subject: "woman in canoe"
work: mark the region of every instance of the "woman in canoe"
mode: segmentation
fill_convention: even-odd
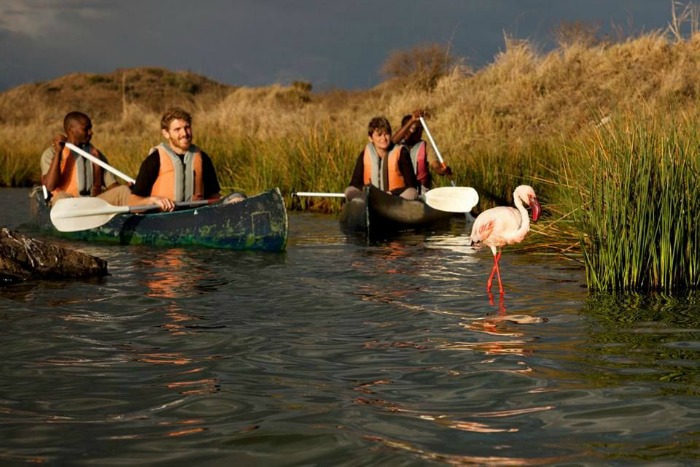
[[[386,117],[375,117],[368,123],[368,143],[358,157],[350,183],[344,192],[347,201],[362,195],[363,186],[371,184],[380,189],[410,200],[416,199],[418,195],[418,184],[408,150],[404,146],[394,144],[391,140],[391,127]]]

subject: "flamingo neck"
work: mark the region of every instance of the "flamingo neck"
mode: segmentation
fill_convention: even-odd
[[[518,236],[523,236],[529,231],[530,223],[529,215],[527,209],[525,208],[521,197],[514,193],[514,203],[521,216],[521,223],[519,228],[517,232]]]

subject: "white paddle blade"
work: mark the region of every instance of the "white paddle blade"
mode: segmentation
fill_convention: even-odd
[[[53,224],[57,230],[64,232],[71,232],[85,230],[100,226],[107,222],[118,213],[128,212],[131,209],[127,206],[114,206],[99,198],[91,197],[81,197],[79,198],[64,198],[56,201],[50,212],[50,217]]]
[[[96,214],[88,216],[80,217],[53,218],[51,219],[54,226],[59,232],[74,232],[87,230],[99,227],[109,222],[118,213],[113,213],[111,214]]]
[[[470,187],[441,187],[429,190],[425,195],[426,204],[435,209],[448,212],[462,213],[466,213],[470,211],[478,204],[479,198],[478,194],[474,188]]]
[[[75,198],[64,198],[56,201],[52,207],[50,215],[52,219],[57,218],[69,218],[80,217],[104,214],[114,214],[118,213],[129,212],[130,206],[115,206],[97,197],[77,197]]]

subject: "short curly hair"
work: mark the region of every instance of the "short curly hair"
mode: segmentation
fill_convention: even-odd
[[[167,110],[163,115],[161,119],[161,129],[168,130],[169,126],[172,121],[177,119],[186,121],[190,126],[192,122],[192,117],[188,112],[183,109],[179,107],[175,107]]]

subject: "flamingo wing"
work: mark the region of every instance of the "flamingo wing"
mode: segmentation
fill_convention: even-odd
[[[521,216],[517,209],[510,207],[501,207],[503,206],[489,209],[481,213],[474,222],[470,236],[473,242],[482,242],[488,245],[502,246],[509,243],[506,239],[513,233],[518,230],[522,222]]]

